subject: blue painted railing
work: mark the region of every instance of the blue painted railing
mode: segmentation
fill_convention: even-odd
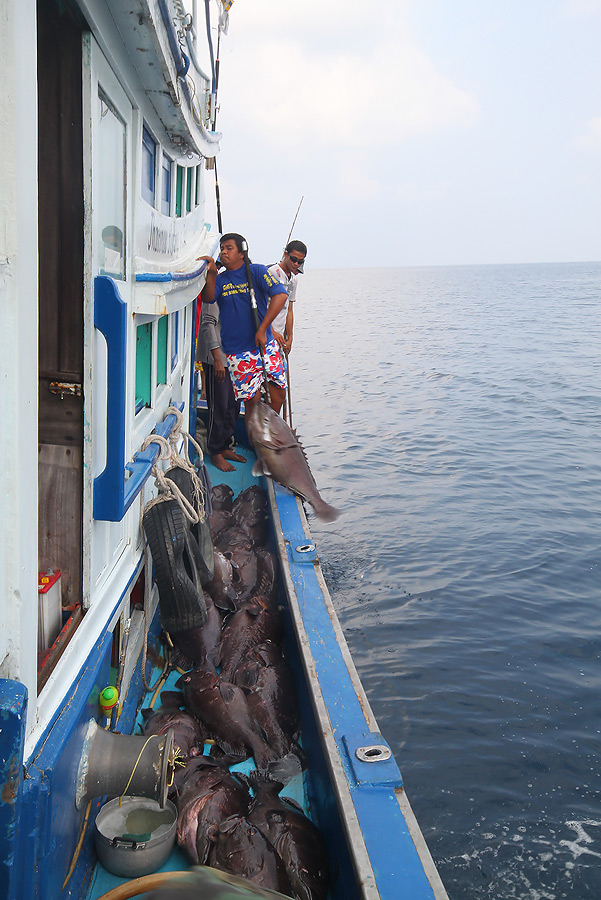
[[[136,275],[136,282],[150,282],[161,283],[193,280],[201,275],[207,267],[207,262],[205,259],[199,268],[187,273],[140,273]]]
[[[124,466],[131,474],[125,485],[124,505],[126,511],[138,494],[151,473],[152,468],[160,453],[160,446],[154,442],[146,450],[137,452],[131,461]],[[162,423],[158,423],[152,433],[167,439],[176,423],[176,414],[168,414]],[[184,407],[184,403],[174,404],[181,412]]]
[[[207,260],[203,260],[200,266],[196,269],[192,271],[183,273],[173,273],[169,272],[163,273],[140,273],[136,275],[136,282],[150,282],[159,283],[180,282],[193,280],[203,274],[207,266]],[[216,237],[210,256],[215,254],[219,245],[219,238]]]

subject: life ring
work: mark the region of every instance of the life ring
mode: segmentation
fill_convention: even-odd
[[[191,534],[194,542],[192,547],[202,586],[207,585],[214,577],[214,548],[207,515],[205,512],[204,518],[194,525],[190,525]],[[172,480],[180,490],[199,515],[203,511],[199,504],[194,503],[192,480],[191,474],[181,467],[175,466],[165,472],[165,477]],[[205,497],[204,508],[207,509],[207,502]]]
[[[270,889],[265,889],[239,876],[207,866],[195,866],[185,871],[159,872],[137,878],[116,887],[101,896],[98,900],[129,900],[152,891],[162,894],[161,888],[165,888],[165,894],[169,897],[169,886],[172,881],[176,888],[172,896],[199,897],[221,895],[252,898],[273,898],[273,900],[289,900],[288,896]],[[238,890],[227,891],[228,885]],[[184,888],[183,892],[177,888]]]
[[[207,619],[207,611],[203,596],[201,581],[196,561],[196,551],[188,522],[177,500],[171,499],[154,503],[143,514],[143,527],[154,564],[155,578],[158,587],[161,624],[164,630],[173,633],[203,626]]]
[[[157,873],[139,877],[130,881],[119,885],[101,896],[98,900],[129,900],[140,895],[167,884],[175,878],[180,876],[186,873],[181,871],[169,871],[171,872]]]

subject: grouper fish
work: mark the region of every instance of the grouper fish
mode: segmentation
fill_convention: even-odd
[[[259,830],[249,824],[245,817],[240,815],[234,815],[227,818],[219,825],[216,835],[216,844],[211,856],[211,865],[218,869],[222,869],[235,875],[239,875],[262,888],[275,890],[290,896],[291,886],[282,862],[271,845]]]
[[[178,818],[177,839],[180,846],[185,850],[192,862],[204,864],[207,860],[212,846],[210,835],[211,828],[217,828],[226,817],[233,815],[245,815],[249,809],[250,797],[246,788],[223,765],[209,757],[201,756],[188,765],[184,773],[184,782],[177,800]]]
[[[244,692],[238,686],[221,679],[216,673],[198,668],[182,676],[176,684],[183,689],[186,705],[192,714],[198,717],[224,752],[241,760],[253,755],[258,769],[265,771],[277,758],[275,751],[267,745],[248,708]]]
[[[256,792],[247,821],[258,829],[272,846],[283,863],[292,887],[292,895],[299,900],[326,900],[328,889],[328,859],[324,841],[320,831],[293,800],[277,796],[283,786],[277,782],[250,776],[248,780]]]
[[[311,504],[317,517],[327,522],[333,522],[341,513],[321,498],[310,470],[302,448],[295,434],[284,420],[261,400],[249,405],[246,414],[246,424],[248,436],[258,458],[253,469],[253,475],[265,474],[270,476],[276,481]]]

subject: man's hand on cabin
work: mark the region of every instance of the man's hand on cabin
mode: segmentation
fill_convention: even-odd
[[[198,261],[202,260],[206,260],[208,264],[206,268],[207,274],[217,274],[217,268],[216,263],[214,258],[210,256],[201,256],[197,257]]]

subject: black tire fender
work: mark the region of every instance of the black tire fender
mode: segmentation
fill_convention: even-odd
[[[155,579],[158,587],[161,623],[164,631],[175,632],[201,627],[207,621],[207,613],[191,535],[188,521],[176,500],[165,500],[150,506],[143,515],[143,527],[154,564]]]
[[[207,516],[204,520],[190,526],[191,536],[194,542],[192,546],[198,571],[202,585],[206,586],[212,580],[214,573],[214,551],[212,537]],[[189,472],[182,468],[175,466],[166,471],[165,476],[174,482],[190,504],[193,504],[192,479]],[[200,515],[200,509],[196,506],[195,511]]]

